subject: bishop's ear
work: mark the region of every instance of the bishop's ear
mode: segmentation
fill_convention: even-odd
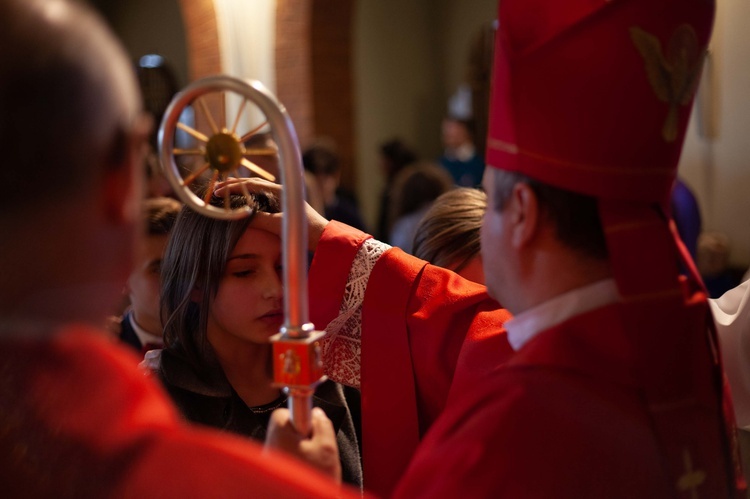
[[[531,186],[522,182],[515,184],[507,210],[511,227],[512,235],[511,240],[514,246],[518,248],[528,245],[532,241],[539,231],[540,215],[540,209],[538,196]]]

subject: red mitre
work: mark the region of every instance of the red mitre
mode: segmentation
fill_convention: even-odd
[[[664,220],[693,101],[712,28],[714,5],[713,0],[575,0],[563,2],[550,0],[504,0],[500,2],[487,153],[488,166],[518,172],[548,184],[598,198],[616,280],[624,299],[664,293],[676,294],[679,287],[675,244],[682,250]],[[688,257],[683,265],[695,269]],[[655,204],[664,208],[655,212]],[[644,245],[651,249],[644,255]],[[630,252],[635,243],[641,246]]]
[[[540,0],[500,1],[487,155],[487,164],[493,167],[520,172],[543,182],[577,192],[598,197],[639,201],[664,201],[671,189],[713,21],[714,2],[710,0],[580,0],[566,1]]]

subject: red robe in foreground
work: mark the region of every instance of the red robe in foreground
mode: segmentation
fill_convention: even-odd
[[[318,329],[326,328],[330,335],[323,349],[330,377],[336,381],[362,387],[363,472],[365,489],[383,496],[389,495],[404,472],[421,439],[443,410],[450,391],[461,392],[466,387],[483,380],[485,374],[509,358],[512,352],[501,325],[511,316],[488,296],[484,287],[465,280],[453,273],[407,255],[398,249],[369,248],[370,236],[342,224],[330,221],[316,250],[310,273],[310,301],[311,319]],[[352,269],[356,254],[368,251],[371,267]]]
[[[674,484],[664,469],[674,463],[666,463],[661,442],[657,442],[643,395],[643,386],[634,373],[634,365],[652,345],[637,342],[640,334],[624,326],[622,305],[614,304],[572,318],[541,333],[525,344],[507,364],[498,368],[470,394],[450,398],[448,408],[422,444],[394,496],[408,498],[420,497],[629,498],[705,498],[732,497],[727,456],[714,394],[721,388],[712,384],[704,349],[681,344],[678,352],[662,352],[662,359],[678,370],[692,365],[694,378],[703,384],[700,398],[683,400],[679,406],[649,409],[669,415],[674,433],[687,433],[689,445],[681,449],[679,480]],[[693,310],[697,315],[705,304],[696,303]],[[640,328],[659,333],[643,323]],[[669,358],[679,352],[679,359]]]
[[[4,337],[0,341],[0,478],[3,497],[279,497],[359,497],[359,491],[342,490],[321,475],[291,458],[263,452],[261,447],[251,442],[188,426],[182,422],[165,395],[153,381],[134,368],[135,362],[129,353],[103,339],[98,332],[79,327],[70,327],[51,338]]]

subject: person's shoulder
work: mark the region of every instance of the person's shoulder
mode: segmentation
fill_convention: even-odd
[[[535,386],[537,374],[527,370],[501,366],[483,376],[482,383],[477,383],[450,398],[443,413],[423,440],[406,475],[399,485],[395,497],[428,497],[433,494],[445,495],[498,496],[517,497],[523,490],[523,482],[529,479],[529,471],[540,469],[534,456],[543,452],[536,443],[551,427],[539,427],[539,411],[544,404],[535,399],[540,395],[528,389],[527,379]]]
[[[617,395],[610,398],[596,392],[576,374],[537,366],[521,366],[503,365],[486,375],[482,382],[449,401],[443,414],[423,442],[396,497],[417,497],[423,487],[432,487],[433,492],[506,497],[545,497],[553,493],[560,497],[656,497],[654,491],[662,493],[659,467],[653,465],[657,457],[649,425],[636,405],[624,403]],[[625,481],[641,465],[650,469],[631,484]],[[595,477],[590,470],[598,470]]]
[[[595,408],[600,405],[607,406],[603,399],[603,392],[606,388],[573,372],[542,366],[514,365],[510,362],[496,367],[488,372],[484,380],[451,402],[458,408],[457,419],[466,419],[489,436],[493,434],[510,442],[528,431],[544,432],[548,429],[568,425],[585,425],[586,415],[567,418],[565,414],[579,414],[588,410],[596,411],[592,418],[597,420],[602,413]],[[523,437],[518,442],[523,445]]]
[[[504,420],[523,420],[525,412],[533,414],[543,400],[535,396],[536,387],[542,384],[541,380],[545,375],[532,369],[510,367],[504,364],[487,371],[481,383],[477,383],[450,399],[442,422],[453,420],[460,432],[489,434],[502,429]]]

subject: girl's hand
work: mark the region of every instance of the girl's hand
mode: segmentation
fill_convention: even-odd
[[[307,437],[299,434],[292,425],[289,409],[277,409],[272,413],[268,427],[265,448],[270,449],[282,450],[300,459],[331,477],[340,485],[342,472],[335,431],[331,422],[322,409],[315,407],[312,411],[311,425],[312,429],[311,435]]]

